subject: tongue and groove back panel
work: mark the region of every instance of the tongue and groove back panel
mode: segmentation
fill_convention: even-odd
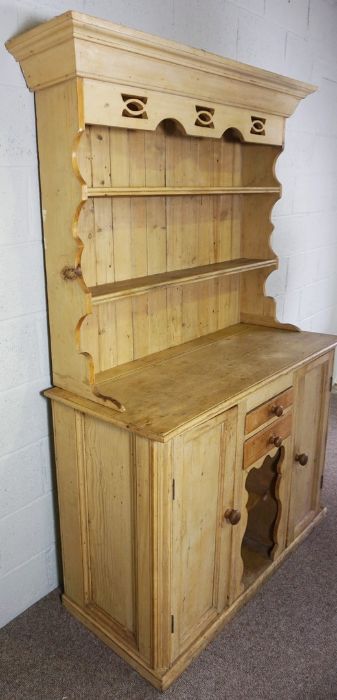
[[[136,279],[176,270],[184,270],[244,258],[265,260],[275,258],[268,242],[271,227],[269,218],[271,209],[279,195],[277,191],[245,194],[209,194],[207,188],[279,188],[272,169],[281,148],[269,145],[243,144],[231,132],[220,139],[209,139],[186,135],[179,124],[167,119],[153,132],[88,125],[79,142],[77,157],[78,167],[89,191],[120,189],[121,195],[88,197],[79,216],[78,231],[84,246],[81,261],[83,277],[88,288],[100,288],[104,298],[95,301],[92,315],[87,316],[81,328],[81,348],[94,358],[95,371],[99,372],[235,324],[240,321],[240,275],[230,275],[179,284],[179,279],[173,286],[162,286],[140,293],[113,299],[105,293],[111,283]],[[148,188],[199,188],[204,190],[204,194],[178,194],[146,196]],[[252,276],[251,282],[255,288],[260,278],[250,271],[243,274]],[[258,221],[251,216],[258,206],[260,213]],[[127,196],[129,188],[137,188],[137,195]]]

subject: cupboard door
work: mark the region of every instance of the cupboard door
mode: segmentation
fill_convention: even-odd
[[[298,371],[295,384],[295,426],[294,455],[289,518],[288,542],[290,542],[300,534],[320,510],[320,483],[324,465],[329,399],[330,395],[329,387],[332,368],[333,354],[329,353],[307,365]]]
[[[235,507],[233,494],[236,448],[237,407],[187,432],[173,441],[173,467],[175,492],[173,503],[173,546],[172,561],[173,615],[174,633],[172,637],[174,659],[194,640],[198,637],[226,606],[229,589],[232,526],[224,517],[225,510]]]

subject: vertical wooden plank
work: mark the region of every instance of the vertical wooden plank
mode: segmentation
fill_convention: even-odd
[[[246,402],[242,400],[237,407],[236,424],[236,458],[234,470],[235,475],[232,507],[241,511],[241,520],[232,530],[231,556],[229,564],[230,574],[230,578],[228,590],[228,604],[231,605],[238,596],[242,593],[244,589],[242,581],[244,568],[241,553],[241,547],[247,524],[247,513],[246,506],[248,494],[245,488],[245,479],[247,475],[242,468],[243,460],[244,431],[246,412]]]
[[[184,257],[182,245],[181,228],[181,224],[183,216],[183,197],[168,197],[166,200],[167,224],[167,270],[182,269]]]
[[[132,305],[132,299],[127,298],[116,301],[116,326],[117,348],[117,364],[119,365],[134,360],[133,337],[133,328]]]
[[[136,296],[132,299],[133,336],[133,348],[134,354],[133,359],[143,357],[151,352],[149,341],[149,293]]]
[[[129,151],[130,155],[129,162],[129,183],[130,187],[140,187],[146,185],[145,164],[145,132],[141,130],[129,130],[128,134],[129,142]]]
[[[232,142],[223,137],[223,139],[215,140],[213,149],[214,153],[213,170],[213,178],[214,186],[232,186],[233,182],[233,170],[234,146]]]
[[[145,132],[144,135],[145,143],[144,147],[145,151],[145,185],[148,187],[154,187],[165,186],[166,178],[166,155],[165,132],[164,127],[161,123],[154,132]]]
[[[113,237],[112,206],[110,198],[96,199],[94,203],[95,223],[95,232],[96,264],[96,274],[97,284],[103,284],[115,281],[114,238]]]
[[[153,570],[152,547],[151,500],[151,443],[146,439],[139,436],[134,436],[134,466],[136,473],[136,545],[135,543],[137,562],[137,643],[140,655],[150,665],[152,655],[153,643],[152,635],[153,607]]]
[[[92,179],[93,187],[107,187],[111,186],[110,153],[110,132],[109,127],[97,126],[91,126],[90,130],[91,146],[92,168]]]
[[[167,232],[166,209],[166,197],[148,197],[146,200],[146,218],[147,240],[147,262],[149,275],[167,271]]]
[[[197,328],[198,330],[198,288],[199,284],[186,285],[182,285],[182,342],[186,342],[198,336]]]
[[[153,668],[159,670],[167,670],[170,664],[171,656],[171,639],[172,635],[171,620],[172,609],[171,586],[172,538],[172,443],[152,443],[152,462],[151,467],[152,501],[151,507],[153,535],[152,541],[153,573],[153,603],[154,607],[153,622]]]
[[[124,198],[114,198],[113,203],[113,221],[114,243],[115,275],[116,281],[124,279],[128,279],[132,277],[132,258],[131,254],[132,238],[131,199],[126,197]]]
[[[148,313],[149,335],[149,352],[152,353],[162,350],[168,347],[168,329],[167,306],[167,299],[166,288],[162,289],[155,289],[150,292],[148,296]]]
[[[240,322],[239,285],[239,280],[237,276],[229,276],[227,277],[219,278],[216,282],[218,289],[218,321],[217,325],[218,329],[225,328]]]
[[[88,519],[91,577],[92,602],[116,622],[130,632],[135,634],[134,585],[135,581],[134,532],[135,523],[133,497],[134,492],[131,445],[131,435],[126,431],[92,417],[85,416],[85,430],[88,496]],[[118,534],[123,531],[123,538]]]
[[[220,195],[213,198],[213,213],[214,217],[213,224],[213,236],[215,252],[214,257],[215,262],[230,260],[232,256],[232,215],[233,197],[226,195]]]
[[[166,271],[167,267],[166,253],[167,241],[166,210],[166,199],[163,197],[158,197],[152,198],[150,197],[146,199],[147,263],[148,274],[153,274]],[[166,180],[166,156],[165,129],[164,125],[160,124],[155,132],[149,132],[145,133],[145,174],[146,186],[151,187],[156,187],[165,186]]]
[[[205,265],[216,262],[216,248],[214,244],[214,231],[216,227],[215,214],[216,210],[214,207],[214,200],[217,200],[217,197],[211,196],[202,196],[198,199],[197,214],[197,218],[195,222],[197,233],[197,237],[198,241],[197,245],[196,264],[199,265]]]
[[[66,595],[79,605],[84,606],[85,602],[84,583],[84,567],[82,545],[82,533],[79,494],[78,457],[76,438],[76,418],[74,410],[52,400],[56,463],[57,473],[57,485],[60,510],[60,523],[63,571],[64,587]]]
[[[147,201],[145,197],[137,198],[131,198],[131,209],[130,213],[131,217],[131,277],[137,277],[146,276],[148,272],[147,241]]]
[[[182,343],[182,301],[183,297],[182,290],[182,286],[171,286],[167,288],[167,315],[168,337],[168,347]]]
[[[98,332],[99,354],[99,366],[101,371],[111,368],[117,365],[118,358],[117,351],[116,313],[116,305],[114,302],[102,303],[97,309],[98,317]]]
[[[218,537],[216,560],[217,560],[217,578],[215,582],[216,588],[214,592],[218,613],[232,602],[231,595],[233,568],[238,557],[238,552],[235,528],[224,517],[225,510],[236,507],[236,499],[238,494],[234,491],[237,471],[240,448],[240,443],[237,438],[238,429],[241,425],[237,406],[225,412],[223,424],[221,426],[221,462],[222,468],[220,474],[219,486],[218,519],[220,526]]]
[[[114,252],[115,280],[126,279],[130,278],[132,273],[131,266],[131,201],[127,198],[113,198],[111,203],[112,211],[113,240]],[[109,128],[110,157],[111,185],[114,187],[127,187],[130,183],[129,164],[130,160],[129,143],[129,131],[125,129]]]
[[[129,147],[129,131],[126,129],[122,129],[111,127],[109,131],[110,169],[111,177],[111,187],[121,187],[129,185],[129,162],[130,158]]]

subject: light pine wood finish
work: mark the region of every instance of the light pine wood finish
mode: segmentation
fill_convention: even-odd
[[[275,163],[283,148],[285,121],[312,86],[85,15],[70,11],[7,42],[7,47],[21,65],[27,84],[35,94],[54,387],[44,392],[52,399],[64,578],[64,605],[158,689],[165,690],[326,513],[320,504],[330,382],[336,337],[304,332],[277,321],[274,300],[265,296],[265,282],[278,263],[270,242],[272,209],[282,192],[275,174]]]
[[[333,365],[333,355],[329,354],[317,359],[297,373],[295,382],[296,420],[290,512],[289,529],[289,541],[298,536],[319,511],[321,507],[320,498],[321,493],[327,433],[327,420],[329,401],[329,387],[331,390],[331,380]],[[300,455],[305,455],[307,459],[306,464],[301,465]]]
[[[172,660],[178,657],[218,616],[228,606],[232,536],[232,526],[226,521],[224,514],[227,509],[233,507],[233,497],[236,449],[237,409],[236,407],[175,438],[173,443],[174,483],[172,560],[173,579],[172,584],[172,607],[175,623],[175,633],[173,639]]]

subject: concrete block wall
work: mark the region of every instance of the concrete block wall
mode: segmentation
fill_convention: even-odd
[[[314,331],[337,332],[337,238],[336,234],[337,182],[337,2],[328,0],[124,0],[0,0],[0,267],[0,626],[6,623],[57,585],[58,579],[53,472],[50,451],[47,403],[38,393],[50,384],[48,348],[33,97],[27,90],[18,66],[3,47],[3,42],[11,36],[69,9],[79,10],[198,47],[319,85],[319,91],[302,103],[287,127],[285,153],[278,159],[277,174],[283,185],[284,196],[274,209],[273,247],[280,257],[280,268],[268,279],[268,292],[277,298],[278,318]]]

